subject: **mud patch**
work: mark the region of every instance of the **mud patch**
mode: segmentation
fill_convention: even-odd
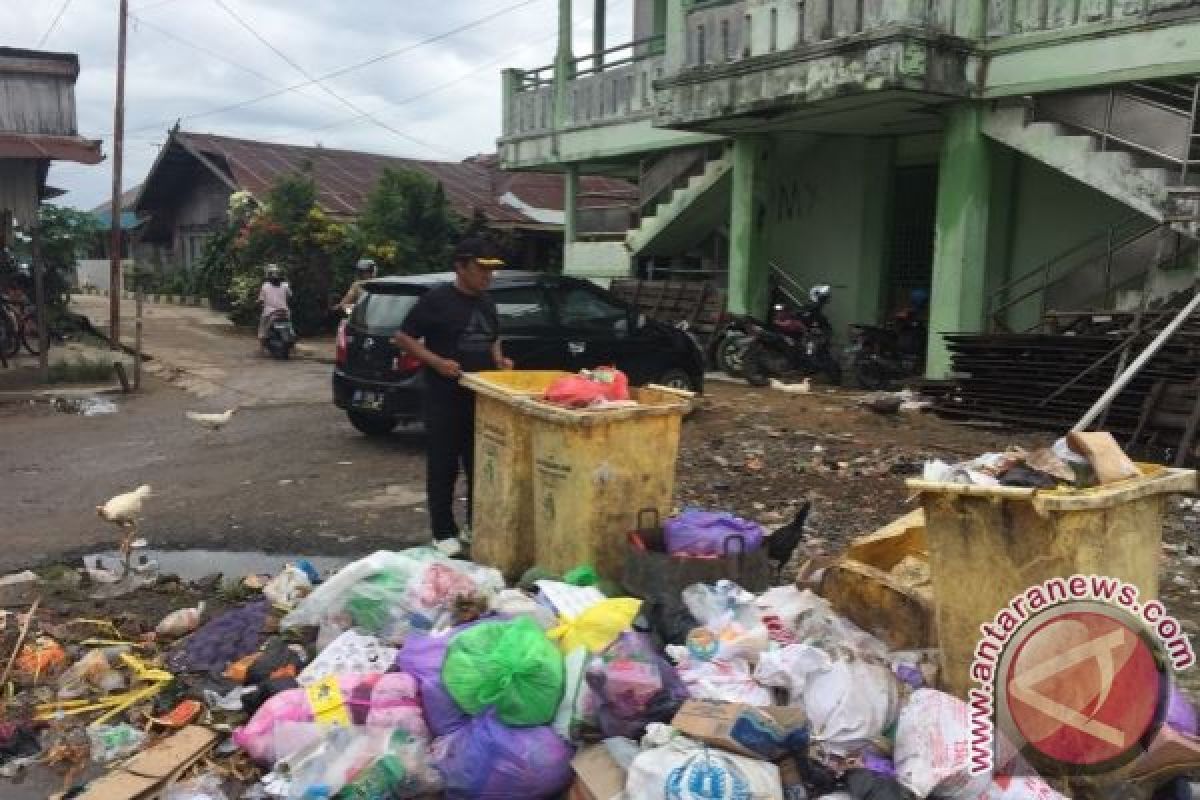
[[[351,501],[347,505],[352,509],[375,510],[397,508],[405,508],[415,506],[425,501],[425,490],[399,484],[388,486],[367,497]]]

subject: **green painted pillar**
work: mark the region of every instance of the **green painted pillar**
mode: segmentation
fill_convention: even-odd
[[[559,0],[558,39],[554,72],[554,115],[556,128],[565,127],[568,123],[568,86],[574,77],[574,60],[572,48],[573,23],[572,0]]]
[[[519,69],[510,68],[502,71],[502,133],[506,136],[511,135],[516,129],[516,94],[523,88],[524,76],[524,71]]]
[[[947,116],[940,163],[927,365],[926,376],[933,379],[946,378],[950,367],[950,355],[941,334],[983,331],[986,303],[989,223],[991,188],[991,147],[981,131],[981,108],[975,105],[963,103],[952,107]]]
[[[730,243],[728,308],[734,314],[749,314],[765,318],[769,296],[769,269],[765,259],[764,227],[766,218],[765,189],[767,168],[770,155],[768,138],[762,136],[736,136],[733,146],[733,174],[731,195]]]
[[[578,214],[579,168],[577,164],[567,164],[564,179],[564,246],[577,241],[578,231],[577,218]]]
[[[665,36],[665,48],[664,71],[669,75],[677,73],[682,70],[686,57],[686,0],[666,0],[664,38]]]

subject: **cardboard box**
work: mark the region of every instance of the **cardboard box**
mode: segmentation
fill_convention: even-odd
[[[774,761],[803,746],[808,742],[809,730],[808,720],[802,709],[789,707],[766,707],[760,708],[738,703],[691,699],[685,702],[672,721],[672,726],[688,737],[712,746],[743,756]]]
[[[81,794],[76,795],[76,800],[141,800],[158,797],[164,786],[211,750],[217,743],[218,733],[201,726],[192,725],[155,744],[124,762],[90,783]],[[53,797],[63,798],[61,794]]]
[[[612,800],[624,792],[626,781],[626,771],[613,758],[605,746],[601,744],[584,748],[572,759],[572,767],[576,775],[576,779],[569,792],[569,800]]]

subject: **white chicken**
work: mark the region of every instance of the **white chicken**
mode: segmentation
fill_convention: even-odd
[[[811,393],[811,378],[804,378],[801,382],[792,384],[785,383],[773,378],[770,381],[770,388],[790,394],[807,394]]]
[[[218,431],[224,426],[230,422],[237,409],[236,406],[221,413],[206,413],[191,411],[185,411],[186,418],[194,422],[211,431]]]
[[[144,499],[150,496],[152,488],[148,485],[142,485],[135,490],[112,497],[103,505],[96,507],[97,515],[127,531],[120,545],[120,552],[127,560],[137,533],[137,521],[142,511]]]

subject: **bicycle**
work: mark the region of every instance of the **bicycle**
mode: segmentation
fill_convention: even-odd
[[[37,356],[40,352],[40,342],[38,333],[38,319],[36,307],[29,303],[23,293],[14,294],[10,292],[0,296],[0,315],[3,319],[4,330],[0,335],[0,350],[8,357],[15,356],[22,345],[28,353]]]

